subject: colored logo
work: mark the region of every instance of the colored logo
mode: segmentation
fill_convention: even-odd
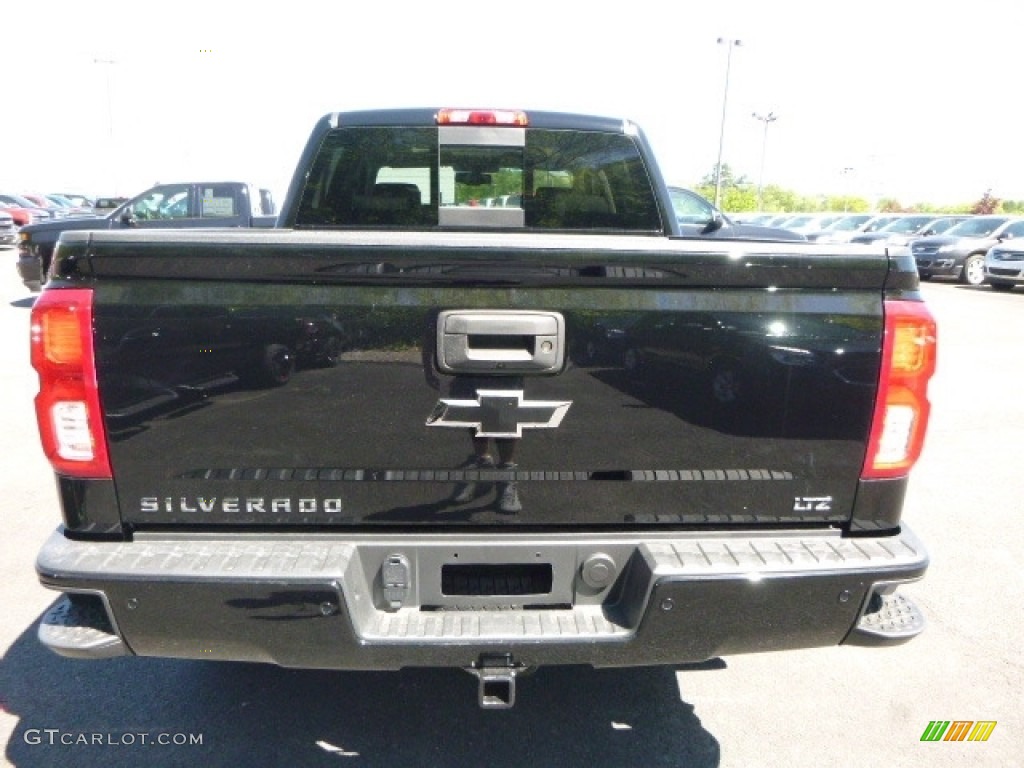
[[[988,741],[998,721],[930,721],[920,740],[932,742],[941,741]]]

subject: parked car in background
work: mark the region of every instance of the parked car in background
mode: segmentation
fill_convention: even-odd
[[[57,192],[51,194],[67,200],[74,206],[85,208],[92,208],[94,204],[94,198],[89,196],[77,193]]]
[[[129,200],[105,216],[70,217],[23,227],[19,233],[19,257],[17,268],[26,287],[37,292],[46,280],[48,270],[56,244],[62,233],[67,231],[136,228],[140,229],[254,227],[273,227],[277,217],[266,213],[266,200],[262,190],[246,182],[218,181],[214,182],[191,182],[158,185]]]
[[[756,225],[762,225],[770,219],[774,218],[775,214],[746,211],[742,212],[733,212],[727,213],[731,220],[737,223]]]
[[[1009,291],[1015,286],[1024,285],[1024,240],[1013,239],[1002,242],[992,247],[987,251],[984,261],[985,281],[994,289],[998,291]]]
[[[672,186],[668,188],[671,203],[683,236],[710,238],[730,238],[784,240],[805,240],[803,236],[785,229],[738,223],[732,220],[697,193],[685,188]]]
[[[92,205],[94,213],[99,214],[105,214],[117,208],[129,199],[125,197],[113,196],[115,197],[97,197]]]
[[[43,221],[49,221],[51,217],[49,211],[36,205],[29,200],[14,194],[0,194],[0,209],[7,211],[12,217],[16,225],[20,227]]]
[[[71,199],[58,194],[46,194],[45,197],[64,210],[67,216],[91,216],[95,215],[91,205],[77,205]]]
[[[937,217],[933,214],[911,214],[902,217],[872,232],[865,232],[852,237],[850,242],[860,244],[883,243],[887,245],[907,245],[915,238],[941,234],[950,228],[971,217],[967,215],[954,215]]]
[[[3,210],[0,210],[0,247],[11,247],[16,243],[17,239],[18,228],[15,224],[12,215]]]
[[[887,214],[877,214],[858,230],[862,234],[871,234],[880,230],[903,219],[908,214],[896,213],[891,213]]]
[[[851,237],[860,232],[864,226],[874,218],[873,214],[847,214],[817,232],[810,232],[805,235],[808,240],[815,242],[848,242]]]
[[[805,213],[794,215],[775,225],[796,232],[806,235],[810,233],[820,231],[844,216],[840,213]]]
[[[22,193],[19,195],[38,207],[44,209],[49,212],[51,218],[56,219],[68,216],[68,211],[63,205],[59,204],[43,195],[38,193]]]
[[[808,233],[807,238],[812,241],[826,243],[846,243],[851,242],[852,238],[862,234],[874,232],[904,216],[904,214],[849,214],[837,220],[821,231]]]
[[[920,278],[926,280],[936,276],[956,277],[962,284],[979,285],[985,281],[985,254],[990,248],[1003,241],[1024,236],[1024,217],[1004,215],[984,215],[973,217],[947,230],[945,234],[917,240],[910,245]]]

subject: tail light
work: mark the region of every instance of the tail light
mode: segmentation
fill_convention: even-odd
[[[35,401],[37,416],[44,452],[57,472],[70,476],[88,478],[112,478],[98,393],[92,334],[92,291],[87,289],[46,290],[34,303],[31,320],[31,358],[40,380],[40,389]]]
[[[885,326],[880,380],[862,478],[876,479],[906,476],[921,454],[930,410],[926,387],[936,368],[936,324],[926,306],[918,301],[885,301]]]

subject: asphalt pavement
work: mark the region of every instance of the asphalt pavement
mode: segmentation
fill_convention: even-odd
[[[60,520],[53,476],[39,448],[32,403],[37,381],[28,361],[30,295],[16,278],[14,250],[0,250],[0,487],[4,536],[0,540],[0,732],[4,766],[381,766],[696,766],[1018,766],[1024,765],[1024,658],[1018,646],[1024,637],[1024,584],[1017,558],[1024,539],[1024,501],[1021,462],[1024,428],[1024,289],[1005,294],[943,282],[923,286],[940,328],[939,371],[932,385],[933,419],[924,455],[912,478],[903,518],[926,543],[933,561],[925,580],[909,588],[930,622],[924,634],[907,645],[891,649],[835,648],[733,657],[697,668],[542,669],[519,682],[516,708],[499,712],[476,708],[476,680],[460,670],[413,670],[397,673],[346,673],[221,663],[132,658],[93,662],[64,660],[41,648],[36,638],[38,620],[56,596],[38,585],[33,568],[36,551]],[[996,722],[987,741],[921,741],[931,721]]]

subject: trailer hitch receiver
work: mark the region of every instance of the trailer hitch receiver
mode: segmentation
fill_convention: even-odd
[[[525,670],[524,666],[515,662],[511,654],[483,656],[467,670],[478,678],[478,703],[482,709],[509,709],[515,705],[516,677]]]

